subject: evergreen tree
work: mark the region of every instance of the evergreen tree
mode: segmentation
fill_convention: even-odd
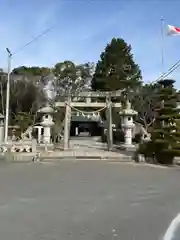
[[[65,62],[60,62],[55,65],[54,69],[54,73],[56,77],[56,87],[57,93],[60,97],[66,92],[68,92],[72,94],[77,93],[83,91],[87,89],[88,91],[90,84],[91,76],[92,64],[88,63],[79,65],[75,65],[73,62],[69,61],[63,61]]]
[[[113,38],[111,42],[106,46],[105,51],[101,53],[100,58],[96,66],[95,72],[92,81],[91,85],[93,90],[100,90],[109,91],[121,89],[129,87],[133,88],[133,87],[141,84],[141,72],[139,66],[135,63],[133,59],[133,55],[131,52],[131,46],[126,43],[123,39]]]
[[[152,141],[146,144],[146,153],[144,154],[153,155],[154,153],[156,159],[158,163],[165,164],[172,164],[175,156],[180,156],[180,130],[178,122],[179,122],[180,115],[179,113],[180,109],[177,108],[177,103],[178,95],[173,85],[175,81],[170,79],[166,79],[158,82],[159,84],[158,92],[156,96],[157,102],[159,103],[157,108],[155,109],[156,113],[156,116],[151,137]]]
[[[50,68],[46,67],[41,67],[31,66],[33,67],[19,66],[21,67],[14,68],[12,71],[12,73],[18,75],[33,76],[45,76],[49,74],[50,74],[51,70]]]

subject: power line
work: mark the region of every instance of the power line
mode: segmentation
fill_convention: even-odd
[[[165,74],[167,76],[179,67],[180,63],[180,60],[176,63],[170,68],[168,70]],[[158,81],[160,78],[159,76]]]
[[[169,74],[176,70],[180,65],[179,63],[178,65],[166,74],[166,77],[170,75]]]
[[[50,31],[51,31],[54,26],[54,25],[50,27],[37,36],[27,43],[21,47],[16,51],[13,53],[11,54],[14,55],[21,51],[25,48],[31,44],[36,41],[44,35],[48,33]]]
[[[164,77],[167,77],[168,76],[179,67],[180,67],[180,60],[179,60],[173,65],[172,65],[164,75]],[[154,81],[151,83],[155,83],[158,82],[161,78],[162,80],[162,75],[159,76],[161,77],[159,77]]]

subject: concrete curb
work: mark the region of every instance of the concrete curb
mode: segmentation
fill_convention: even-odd
[[[87,154],[89,155],[83,154],[85,155],[80,154],[80,155],[76,153],[76,155],[66,154],[68,155],[59,155],[53,156],[48,154],[46,155],[39,153],[7,153],[3,155],[1,155],[1,161],[10,162],[28,162],[47,161],[68,160],[95,160],[114,161],[118,161],[116,162],[124,161],[128,161],[132,162],[132,160],[131,156],[126,156],[122,155],[118,156],[110,156],[92,155]]]
[[[61,160],[85,160],[83,161],[90,160],[95,160],[110,161],[119,162],[124,161],[122,162],[127,161],[131,162],[133,161],[132,158],[128,157],[108,157],[92,156],[74,156],[76,157],[72,156],[62,156],[58,157],[40,157],[40,159],[39,160],[43,162],[46,161],[51,161],[56,160],[54,161]]]
[[[48,157],[41,157],[33,160],[32,157],[33,156],[29,154],[28,156],[20,154],[21,155],[15,154],[15,156],[11,156],[10,158],[6,158],[9,156],[7,156],[3,158],[1,156],[0,161],[0,163],[43,163],[56,163],[64,161],[71,161],[75,162],[82,161],[92,161],[107,162],[112,163],[131,164],[137,167],[148,167],[152,168],[169,169],[175,170],[176,169],[180,170],[180,165],[175,164],[171,166],[167,166],[161,165],[152,164],[144,162],[140,162],[138,163],[133,160],[130,156],[112,157],[88,156],[80,156],[72,157],[74,156]]]

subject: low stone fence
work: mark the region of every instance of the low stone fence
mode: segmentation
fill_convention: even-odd
[[[9,152],[14,153],[16,152],[21,153],[25,152],[24,153],[36,152],[37,147],[37,143],[36,140],[31,140],[33,141],[17,141],[19,142],[12,141],[6,144],[1,144],[0,147],[0,153],[4,153]]]
[[[18,142],[12,141],[7,144],[1,144],[0,147],[0,158],[1,160],[12,161],[35,161],[38,157],[39,155],[37,151],[37,145],[36,140],[31,140],[33,141],[20,141]]]
[[[20,146],[14,145],[12,146],[0,146],[0,153],[12,152],[13,153],[17,152],[19,153],[24,152],[28,152],[26,153],[32,152],[32,147],[27,145],[25,146]]]
[[[40,157],[40,154],[38,153],[32,153],[34,152],[27,153],[23,152],[25,153],[16,152],[12,153],[13,152],[7,152],[2,156],[1,154],[1,160],[3,160],[7,162],[32,162],[32,161],[34,162],[39,161]]]
[[[115,148],[108,152],[106,148],[98,143],[93,145],[88,141],[78,147],[73,141],[72,147],[66,150],[62,150],[58,149],[52,144],[38,144],[34,141],[21,141],[17,142],[10,142],[7,144],[0,144],[0,160],[11,161],[9,162],[15,161],[13,162],[21,161],[19,162],[46,161],[58,159],[75,159],[73,160],[82,159],[107,160],[128,161],[132,161],[132,157],[131,154],[129,155],[122,151],[120,151]],[[88,146],[91,145],[91,148]]]

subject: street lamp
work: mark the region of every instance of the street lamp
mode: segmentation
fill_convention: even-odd
[[[6,98],[6,106],[5,121],[5,134],[4,141],[6,145],[8,141],[8,129],[9,113],[9,106],[10,90],[10,79],[11,67],[11,63],[12,53],[11,52],[7,47],[6,50],[8,54],[8,68],[7,83]]]

